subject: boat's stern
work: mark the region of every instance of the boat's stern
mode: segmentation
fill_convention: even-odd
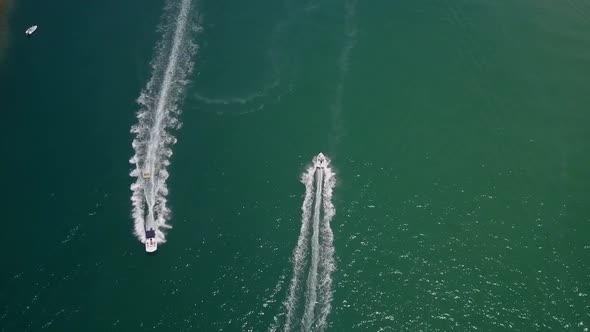
[[[151,253],[151,252],[155,252],[157,249],[157,242],[155,234],[155,232],[151,227],[150,229],[146,231],[146,235],[145,246],[146,252]]]
[[[146,252],[151,253],[156,251],[157,249],[157,242],[155,238],[148,238],[150,239],[146,239],[145,246]]]

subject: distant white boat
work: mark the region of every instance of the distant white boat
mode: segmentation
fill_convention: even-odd
[[[28,37],[29,36],[33,34],[37,29],[39,27],[36,25],[34,25],[30,27],[25,31],[25,33]]]

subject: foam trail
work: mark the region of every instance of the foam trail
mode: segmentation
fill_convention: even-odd
[[[311,266],[308,274],[307,287],[307,298],[302,322],[304,331],[310,331],[313,323],[315,306],[317,299],[317,289],[318,269],[320,249],[319,242],[319,227],[321,210],[323,173],[322,169],[317,169],[316,174],[317,175],[316,182],[315,207],[313,217],[313,227],[311,245]]]
[[[335,185],[335,175],[329,166],[330,160],[324,156],[324,161],[319,161],[320,154],[313,161],[313,165],[302,176],[302,181],[306,187],[306,192],[302,210],[302,223],[297,245],[293,253],[293,276],[291,280],[287,298],[284,302],[285,311],[284,331],[290,331],[297,328],[303,331],[324,331],[327,326],[327,318],[330,312],[333,297],[332,290],[332,274],[335,270],[333,236],[330,224],[335,214],[335,210],[332,200],[332,192]],[[268,330],[274,332],[280,329],[279,316],[275,316],[274,323]],[[309,265],[309,269],[305,285],[303,272]],[[302,295],[306,296],[303,304],[299,305]],[[302,314],[301,318],[295,319],[296,314]],[[306,286],[301,290],[302,284]]]
[[[192,70],[192,59],[197,47],[192,44],[188,35],[189,17],[191,6],[191,0],[182,0],[178,6],[178,11],[176,15],[168,15],[169,24],[164,24],[162,39],[156,48],[156,55],[152,63],[153,69],[151,78],[137,100],[141,107],[137,114],[138,123],[130,129],[136,136],[132,144],[136,154],[129,160],[136,168],[129,174],[138,179],[131,185],[134,225],[134,232],[140,241],[145,242],[145,229],[153,227],[156,231],[156,240],[160,243],[165,242],[165,235],[163,229],[171,227],[166,222],[169,218],[170,211],[167,205],[167,196],[168,192],[166,181],[169,175],[167,169],[172,152],[171,147],[176,141],[175,137],[170,134],[168,130],[180,127],[177,116],[179,112],[178,107],[186,83],[186,78]],[[177,3],[170,1],[166,12],[173,10]],[[142,175],[143,171],[150,172],[150,179],[143,179]]]
[[[302,222],[299,236],[296,247],[293,253],[292,259],[293,263],[293,276],[290,283],[288,296],[284,303],[286,314],[285,328],[284,331],[286,332],[290,331],[297,304],[297,293],[299,289],[299,284],[301,280],[301,276],[304,267],[308,249],[308,244],[309,222],[311,215],[311,210],[314,197],[313,187],[314,185],[314,177],[316,170],[314,166],[308,168],[301,178],[301,182],[305,185],[306,189],[304,201],[302,207]]]
[[[320,311],[316,326],[313,330],[321,331],[325,329],[327,324],[327,318],[331,310],[331,304],[333,299],[332,286],[332,282],[331,275],[336,269],[334,258],[335,249],[333,243],[333,233],[330,225],[335,213],[335,208],[332,202],[332,194],[336,181],[335,175],[328,166],[324,171],[323,206],[324,215],[321,226],[321,249],[320,264],[321,268],[319,289],[320,301],[319,299]]]

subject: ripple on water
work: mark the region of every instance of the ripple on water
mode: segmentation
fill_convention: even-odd
[[[382,197],[378,207],[372,208],[365,203],[375,201],[379,193],[370,191],[373,184],[369,183],[347,205],[342,227],[337,229],[340,250],[341,268],[337,274],[334,323],[338,326],[352,326],[352,330],[405,330],[454,331],[477,330],[493,331],[514,330],[583,330],[588,325],[590,306],[587,295],[590,291],[588,272],[581,267],[588,252],[560,240],[551,230],[556,226],[556,221],[534,216],[528,220],[537,226],[529,227],[520,217],[489,211],[503,204],[493,193],[472,194],[459,204],[437,197],[423,197],[417,194],[398,203],[385,204]],[[458,192],[448,196],[467,194],[466,190],[458,187],[442,188]],[[522,204],[541,204],[533,197],[528,197]],[[503,207],[504,211],[512,210],[515,203],[511,202],[511,208]]]

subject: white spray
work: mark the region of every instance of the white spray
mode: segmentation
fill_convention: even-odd
[[[174,22],[164,25],[162,40],[156,48],[156,56],[153,62],[152,77],[138,99],[141,108],[137,114],[138,123],[130,129],[136,136],[132,144],[136,154],[129,160],[136,168],[129,174],[138,179],[131,185],[134,223],[134,232],[140,241],[145,242],[145,227],[156,229],[156,240],[161,243],[166,241],[162,229],[171,227],[166,222],[169,218],[170,211],[167,205],[167,196],[168,192],[166,181],[169,175],[167,169],[172,152],[171,148],[177,139],[169,133],[169,129],[174,129],[180,126],[177,116],[179,112],[178,107],[182,94],[187,83],[185,78],[190,74],[192,67],[192,59],[196,51],[196,46],[191,43],[188,28],[190,21],[189,17],[191,6],[191,0],[182,0],[176,15],[167,17]],[[150,174],[148,179],[143,178],[144,171]],[[174,4],[170,3],[168,11],[173,10]]]
[[[320,265],[321,267],[319,291],[320,298],[319,303],[320,307],[320,311],[316,327],[314,330],[321,331],[325,329],[327,324],[327,317],[331,310],[331,305],[333,297],[332,286],[332,280],[331,276],[335,269],[334,253],[335,249],[333,243],[333,233],[331,227],[331,221],[335,214],[335,208],[332,202],[332,192],[336,182],[335,175],[330,168],[326,168],[324,174],[323,203],[323,208],[324,214],[320,231],[322,240],[321,247],[321,252]]]
[[[302,323],[304,331],[310,331],[313,323],[314,315],[314,311],[317,299],[317,288],[318,268],[320,252],[319,233],[319,227],[321,210],[323,177],[323,171],[321,168],[316,170],[317,179],[316,183],[315,206],[313,218],[313,228],[311,246],[311,266],[308,274],[307,287],[307,296]]]
[[[296,247],[293,253],[293,276],[290,283],[289,292],[286,300],[284,303],[286,310],[285,332],[290,330],[297,303],[298,298],[297,298],[301,276],[305,265],[305,261],[308,249],[309,222],[311,215],[311,210],[314,197],[313,186],[314,188],[314,175],[316,170],[315,167],[311,167],[301,176],[301,182],[305,185],[306,189],[304,201],[302,207],[302,222],[299,236]]]
[[[331,276],[335,269],[334,256],[333,235],[330,223],[335,214],[335,210],[332,200],[332,193],[335,183],[335,175],[328,166],[324,168],[316,167],[317,160],[314,160],[314,166],[308,168],[302,176],[302,181],[306,187],[306,192],[302,209],[302,223],[297,245],[293,253],[293,273],[287,297],[284,303],[285,309],[285,316],[284,331],[291,331],[294,327],[295,323],[300,322],[302,331],[323,331],[327,326],[327,318],[331,310],[332,296],[332,281]],[[305,290],[301,290],[303,272],[309,264],[309,270]],[[297,306],[303,293],[306,297],[302,308]],[[278,330],[278,317],[275,317],[275,322],[270,331]],[[297,312],[302,312],[303,316],[298,320],[294,319]],[[328,165],[329,160],[325,159]],[[314,222],[310,226],[310,221]]]

